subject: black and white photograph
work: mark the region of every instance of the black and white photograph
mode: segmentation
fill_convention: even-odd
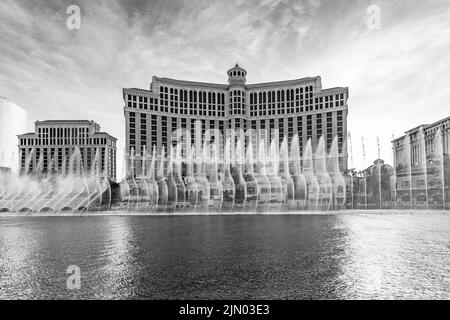
[[[165,305],[166,319],[279,319],[274,302],[356,300],[450,300],[450,1],[444,0],[0,0],[0,301],[32,300],[132,300],[175,303]]]

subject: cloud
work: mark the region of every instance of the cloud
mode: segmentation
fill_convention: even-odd
[[[2,0],[0,4],[0,93],[27,110],[32,120],[64,118],[91,119],[101,124],[102,129],[119,138],[119,148],[124,148],[123,87],[148,87],[153,75],[183,79],[225,83],[227,69],[237,61],[248,70],[248,82],[262,82],[321,75],[324,87],[345,86],[350,87],[349,126],[354,139],[355,166],[362,168],[360,137],[365,136],[368,163],[377,157],[376,136],[380,136],[382,144],[382,157],[389,161],[391,154],[389,143],[393,130],[397,136],[422,122],[433,122],[448,115],[449,90],[450,8],[442,0],[401,2],[364,0],[356,1],[271,1],[267,0],[233,1],[200,0],[116,1],[78,1],[82,11],[82,29],[69,31],[66,27],[66,9],[74,1],[50,1]],[[367,8],[371,3],[381,7],[382,29],[371,31],[366,28]]]

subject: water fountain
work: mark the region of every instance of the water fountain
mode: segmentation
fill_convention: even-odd
[[[319,198],[318,205],[319,205],[317,209],[322,210],[328,211],[330,209],[332,200],[332,188],[331,179],[327,171],[326,162],[327,158],[326,145],[323,136],[321,136],[318,143],[314,164],[314,172],[316,176],[319,186]]]
[[[319,202],[319,185],[318,181],[314,172],[313,159],[313,155],[311,141],[309,138],[305,147],[303,159],[303,169],[307,186],[307,208],[310,210],[317,210]]]
[[[210,204],[210,185],[206,175],[206,162],[205,158],[207,157],[207,149],[206,142],[202,148],[198,149],[198,152],[196,152],[195,163],[196,169],[195,174],[195,178],[198,188],[198,201],[197,210],[201,209],[201,210],[205,211],[209,208]]]
[[[396,213],[397,211],[398,206],[397,187],[398,189],[397,183],[398,185],[397,178],[397,166],[396,161],[395,148],[393,147],[392,157],[393,169],[393,183],[394,189],[393,187],[394,197],[394,207]],[[394,134],[392,134],[392,141],[396,140],[395,139]]]
[[[435,156],[436,160],[439,165],[439,173],[441,193],[442,203],[442,207],[445,214],[446,208],[446,197],[445,178],[444,155],[443,140],[442,131],[440,127],[439,127],[435,133]]]
[[[235,196],[235,184],[233,179],[231,175],[231,147],[230,140],[228,137],[225,144],[224,163],[224,174],[222,182],[223,200],[222,211],[227,212],[232,212],[234,208]]]
[[[382,208],[382,180],[381,176],[382,172],[382,167],[381,163],[377,163],[378,176],[378,180],[379,206],[380,211]],[[381,159],[381,152],[380,148],[379,137],[377,136],[378,159]]]
[[[279,153],[278,144],[279,139],[276,135],[275,138],[271,140],[269,151],[267,158],[267,176],[271,187],[270,192],[270,201],[269,206],[271,211],[281,211],[282,207],[281,203],[282,204],[286,203],[287,199],[287,185],[286,181],[282,179],[279,171],[280,169],[280,157]]]
[[[425,134],[423,128],[424,127],[420,127],[417,135],[418,145],[417,144],[418,152],[417,157],[418,159],[417,164],[419,168],[419,173],[423,178],[424,185],[424,189],[423,193],[419,194],[417,197],[417,202],[421,203],[425,202],[427,212],[429,212],[429,207],[428,184],[428,167],[427,162],[425,144],[426,146],[425,139]]]
[[[120,183],[120,200],[122,204],[122,208],[123,207],[127,210],[129,210],[130,206],[131,191],[130,186],[128,182],[130,178],[131,175],[130,170],[130,166],[129,162],[130,158],[130,154],[125,151],[124,154],[124,158],[123,173],[125,177]]]
[[[182,164],[181,145],[177,145],[176,147],[176,151],[174,167],[174,181],[176,186],[177,192],[177,201],[175,207],[175,209],[179,210],[181,213],[184,209],[186,205],[186,188],[182,178]]]
[[[368,174],[364,173],[364,207],[366,211],[368,208],[368,201],[367,182],[367,175]],[[365,144],[363,136],[361,139],[362,143],[362,149],[363,157],[364,169],[366,166],[366,159]]]
[[[288,206],[287,210],[291,211],[294,207],[295,203],[295,190],[294,181],[291,175],[289,167],[289,162],[288,143],[286,138],[284,138],[281,145],[280,150],[280,161],[281,165],[280,169],[281,169],[280,175],[283,182],[282,183],[283,188],[282,193],[285,197],[285,201],[287,202]]]
[[[250,158],[248,163],[245,163],[244,151],[241,139],[236,142],[236,146],[234,154],[234,169],[232,174],[235,186],[235,207],[239,210],[247,210],[252,208],[247,206],[251,200],[251,202],[255,199],[249,199],[249,195],[256,195],[256,191],[252,187],[248,185],[245,179],[245,175],[251,179],[248,175],[250,175],[252,171],[252,163]],[[246,171],[244,176],[243,173],[243,166],[244,162],[246,168],[249,172]]]
[[[218,150],[216,143],[213,143],[211,153],[207,152],[210,156],[212,152],[212,157],[207,156],[205,159],[209,164],[209,169],[208,176],[210,196],[210,210],[214,212],[220,212],[222,208],[223,198],[223,188],[222,184],[219,180],[218,171],[218,163],[219,159]]]
[[[149,186],[147,182],[146,175],[146,164],[148,155],[147,154],[146,147],[144,146],[141,153],[140,158],[140,169],[136,172],[133,185],[137,187],[136,193],[140,196],[136,200],[134,210],[138,211],[142,211],[144,212],[148,210],[148,201],[150,194]]]
[[[136,149],[132,148],[130,154],[130,166],[129,175],[127,179],[127,182],[129,186],[130,193],[129,198],[129,202],[128,200],[129,205],[128,207],[130,211],[139,210],[140,196],[141,190],[140,192],[139,187],[136,180],[136,175],[135,164],[136,166],[135,150]]]
[[[331,180],[332,190],[332,203],[333,209],[339,210],[343,209],[346,203],[346,185],[344,177],[340,170],[340,165],[339,161],[340,157],[340,154],[338,146],[338,140],[336,136],[332,142],[332,143],[328,157],[328,172]]]
[[[404,160],[405,168],[406,171],[408,176],[409,198],[410,208],[412,210],[414,209],[413,198],[412,177],[412,172],[411,151],[411,138],[409,134],[407,134],[405,140],[405,153],[404,151],[405,156]],[[403,195],[402,200],[406,199]]]
[[[258,149],[257,173],[255,176],[258,186],[258,204],[257,211],[261,212],[265,212],[269,209],[269,205],[272,199],[271,192],[271,186],[269,177],[268,177],[266,169],[267,163],[266,157],[267,155],[265,139],[263,138],[259,142]]]
[[[166,177],[164,173],[164,168],[166,159],[165,156],[165,149],[163,145],[159,158],[156,179],[158,187],[158,210],[161,211],[165,212],[167,208],[168,200],[168,189],[166,181]]]
[[[292,178],[294,186],[294,200],[290,210],[298,210],[305,209],[307,204],[307,192],[308,192],[306,179],[302,171],[301,166],[301,159],[300,152],[299,139],[297,134],[293,137],[292,143],[290,160],[289,162],[292,174]]]
[[[174,160],[174,150],[173,146],[170,146],[169,157],[169,161],[167,169],[166,182],[168,195],[167,199],[167,205],[171,208],[175,208],[175,207],[178,202],[178,198],[177,184],[176,184],[173,172]]]
[[[337,136],[327,146],[324,136],[319,138],[316,150],[312,150],[312,139],[307,140],[302,155],[300,138],[296,133],[289,144],[288,137],[274,137],[271,141],[262,136],[255,147],[251,136],[246,142],[241,135],[236,141],[227,136],[224,146],[224,159],[219,159],[221,145],[218,138],[211,141],[205,138],[203,144],[178,144],[158,150],[154,145],[149,151],[144,145],[138,153],[132,148],[125,156],[125,177],[120,184],[121,203],[113,208],[149,214],[172,213],[206,213],[251,212],[296,212],[306,210],[314,212],[337,211],[347,208],[347,184],[340,167],[341,152]],[[35,168],[31,173],[9,177],[6,185],[6,174],[0,174],[0,211],[10,211],[26,213],[51,212],[83,213],[108,209],[111,202],[111,189],[101,165],[100,150],[96,150],[92,163],[88,169],[79,148],[74,148],[70,156],[63,159],[64,165],[56,172],[55,156],[32,151],[25,159],[26,168]],[[364,202],[367,209],[367,181],[364,177]],[[349,182],[353,208],[353,176]]]
[[[351,134],[349,131],[347,139],[349,148],[350,160],[350,167],[352,171],[352,172],[349,173],[350,177],[350,186],[351,204],[351,208],[353,209],[355,208],[354,203],[354,176],[353,169],[354,171],[353,152],[353,148],[351,136]]]
[[[194,160],[193,149],[188,143],[186,152],[187,154],[186,164],[187,166],[187,174],[185,178],[186,196],[186,202],[191,211],[196,212],[198,200],[198,196],[199,190],[196,180],[194,176]]]
[[[109,209],[111,200],[110,185],[106,178],[100,171],[100,153],[97,149],[90,170],[84,170],[82,157],[79,148],[75,147],[69,159],[69,167],[62,166],[61,171],[57,173],[55,154],[45,155],[41,153],[37,154],[34,148],[25,160],[25,169],[23,175],[7,174],[0,174],[0,212],[13,212],[24,214],[40,214],[64,212],[71,214],[77,214],[96,211],[103,209]],[[35,162],[34,171],[29,171],[34,160]],[[68,158],[64,158],[65,163]]]
[[[148,204],[149,210],[153,211],[157,211],[158,207],[159,191],[159,187],[155,175],[156,166],[157,162],[157,148],[158,147],[154,146],[152,152],[152,156],[149,162],[147,156],[147,162],[146,166],[148,169],[146,173],[146,177],[148,188],[149,196],[148,200]]]

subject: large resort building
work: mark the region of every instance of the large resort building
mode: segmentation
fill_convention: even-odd
[[[19,158],[20,172],[23,174],[36,173],[45,173],[52,172],[66,174],[74,162],[78,162],[81,171],[87,173],[92,171],[94,165],[98,165],[98,172],[105,174],[110,181],[116,181],[116,141],[118,140],[107,133],[100,131],[100,126],[93,121],[83,120],[49,120],[35,122],[35,132],[19,135],[19,148],[20,160]],[[79,159],[74,159],[78,156]]]
[[[191,144],[194,144],[196,126],[200,121],[202,133],[209,130],[219,130],[224,137],[227,130],[246,132],[252,130],[259,133],[252,136],[254,147],[263,137],[266,141],[274,139],[270,132],[276,130],[280,141],[287,139],[290,147],[294,135],[298,135],[300,155],[304,150],[307,141],[311,140],[312,149],[314,153],[322,136],[329,151],[334,140],[337,138],[341,173],[347,169],[347,150],[346,143],[348,106],[347,108],[348,88],[344,87],[323,89],[320,76],[292,80],[253,84],[246,84],[247,71],[237,64],[227,72],[229,84],[222,84],[185,81],[166,78],[153,77],[149,90],[129,88],[123,90],[125,120],[126,124],[127,176],[135,176],[140,174],[143,167],[140,163],[144,150],[149,150],[156,146],[159,153],[163,146],[166,150],[177,141],[172,133],[179,129],[190,131]],[[223,139],[219,147],[219,154],[223,157]],[[254,151],[255,158],[259,155]]]

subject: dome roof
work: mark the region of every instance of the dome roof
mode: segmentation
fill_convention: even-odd
[[[239,71],[244,72],[242,73],[246,75],[247,74],[246,70],[239,66],[240,65],[236,62],[235,66],[233,68],[229,69],[227,73],[230,74],[230,72]]]
[[[229,79],[229,84],[244,84],[246,83],[246,79],[247,71],[241,67],[240,67],[238,63],[236,63],[234,67],[228,70],[227,72]]]

